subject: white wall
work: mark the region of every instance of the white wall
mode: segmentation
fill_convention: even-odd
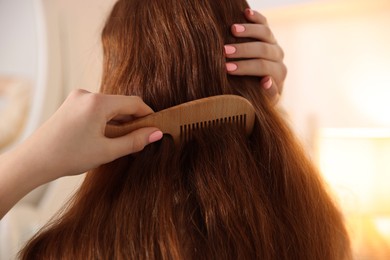
[[[20,0],[0,0],[0,75],[9,75],[22,77],[35,82],[36,77],[37,57],[36,18],[34,8],[32,1]]]
[[[247,0],[247,1],[251,7],[253,9],[261,11],[265,9],[270,9],[282,7],[289,6],[296,4],[300,4],[304,3],[313,2],[324,1],[322,0]]]
[[[64,1],[60,0],[56,0],[59,12],[59,21],[62,44],[62,52],[64,69],[63,70],[63,83],[67,92],[76,88],[83,88],[92,91],[98,91],[100,84],[102,57],[101,43],[100,36],[105,20],[113,5],[116,0],[85,0],[81,1],[75,0],[70,0]]]

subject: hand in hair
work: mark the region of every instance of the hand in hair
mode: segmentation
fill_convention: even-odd
[[[246,59],[241,61],[228,62],[226,66],[229,74],[234,75],[245,75],[262,77],[260,83],[263,88],[267,89],[271,98],[277,100],[282,91],[285,78],[287,74],[287,68],[283,62],[284,54],[282,49],[278,44],[267,22],[267,19],[261,14],[250,9],[245,9],[245,18],[252,23],[244,24],[234,24],[231,28],[232,34],[236,37],[245,37],[259,40],[256,42],[251,42],[225,45],[225,51],[226,57],[231,58]]]
[[[153,112],[140,98],[133,96],[108,95],[91,93],[84,90],[77,90],[72,92],[55,114],[27,140],[11,151],[0,156],[0,218],[20,199],[30,191],[43,184],[63,176],[79,174],[128,154],[140,151],[148,144],[162,138],[162,133],[156,128],[142,128],[122,137],[113,139],[106,138],[104,133],[107,122],[121,115],[130,115],[136,117],[144,116]]]

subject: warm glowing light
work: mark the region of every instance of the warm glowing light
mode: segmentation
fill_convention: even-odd
[[[379,217],[381,218],[376,218],[374,222],[376,227],[378,231],[382,236],[386,238],[387,241],[390,241],[390,219],[388,218],[384,218]]]
[[[346,210],[351,213],[357,213],[390,214],[390,129],[323,129],[320,134],[319,143],[319,150],[320,168],[324,176],[336,193]]]
[[[376,46],[378,51],[370,55],[368,54],[362,54],[351,63],[349,68],[340,79],[341,84],[339,85],[345,86],[345,91],[353,104],[357,112],[383,125],[390,125],[390,117],[388,113],[390,110],[390,77],[389,70],[390,52],[388,49],[388,45],[380,45]],[[388,37],[387,41],[383,40],[383,43],[390,42],[389,38],[390,36],[385,36]],[[368,39],[366,45],[370,44]],[[379,55],[381,51],[383,54]]]
[[[324,177],[334,191],[340,202],[341,209],[344,211],[351,239],[355,259],[369,259],[384,260],[390,259],[390,129],[333,129],[321,129],[318,138],[319,165]]]

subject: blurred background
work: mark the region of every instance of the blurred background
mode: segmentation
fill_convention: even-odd
[[[289,70],[281,102],[291,124],[320,170],[344,213],[353,244],[354,259],[390,259],[390,0],[248,0],[251,6],[266,16],[275,35],[285,52],[285,62]],[[0,0],[0,119],[0,152],[8,150],[25,138],[54,112],[72,89],[79,88],[97,91],[99,87],[102,57],[100,39],[101,28],[115,0]],[[82,181],[83,175],[58,180],[34,191],[26,197],[0,221],[0,260],[11,259],[27,239],[58,210]]]

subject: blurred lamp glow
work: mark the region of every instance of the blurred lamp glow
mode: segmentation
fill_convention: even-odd
[[[361,214],[386,215],[390,215],[390,129],[328,129],[321,129],[318,141],[320,167],[325,179],[335,191],[340,200],[344,210],[348,213]]]

